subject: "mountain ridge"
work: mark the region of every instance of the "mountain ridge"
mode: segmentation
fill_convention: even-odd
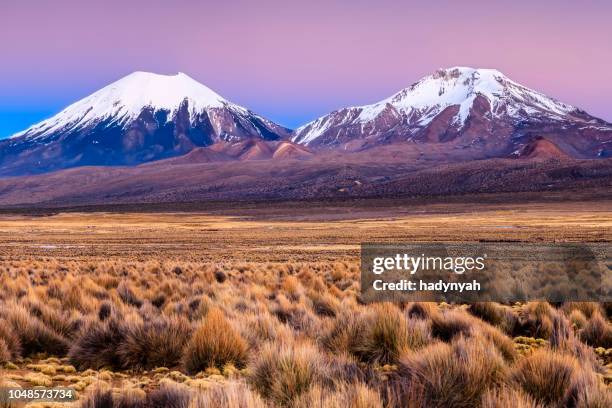
[[[573,133],[572,137],[580,139],[583,133],[605,131],[609,141],[612,130],[612,125],[575,107],[558,101],[517,83],[495,69],[478,69],[466,67],[452,67],[434,72],[391,96],[373,104],[343,108],[322,116],[296,129],[293,134],[292,141],[314,148],[340,148],[346,150],[359,150],[382,144],[402,142],[433,143],[457,142],[459,148],[476,144],[489,146],[492,156],[506,156],[522,148],[521,144],[506,143],[530,135],[541,137],[552,131],[568,134]],[[568,154],[584,158],[594,157],[601,152],[592,150],[599,144],[595,140],[590,147],[580,143],[570,143]],[[549,137],[551,143],[559,144],[559,140]]]
[[[395,154],[408,160],[434,158],[456,161],[495,158],[527,158],[545,156],[586,159],[611,157],[612,153],[612,125],[573,106],[558,101],[517,83],[497,70],[453,67],[438,70],[377,103],[339,109],[297,128],[294,132],[228,100],[185,74],[161,75],[139,71],[126,76],[70,105],[56,115],[0,142],[0,177],[43,173],[79,166],[128,166],[185,156],[193,151],[197,152],[177,162],[244,160],[284,160],[292,158],[309,161],[322,150],[335,150],[343,154],[368,150],[379,146],[394,146]]]

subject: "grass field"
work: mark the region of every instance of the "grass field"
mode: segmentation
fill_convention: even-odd
[[[14,386],[70,386],[79,393],[78,407],[228,407],[243,408],[268,406],[325,407],[516,407],[612,407],[612,304],[572,303],[551,305],[546,303],[453,305],[422,303],[396,304],[362,304],[359,299],[359,242],[469,241],[602,242],[612,241],[612,212],[610,202],[480,205],[477,212],[469,205],[443,205],[385,210],[337,207],[274,210],[263,208],[205,213],[65,213],[45,215],[0,215],[0,382]]]

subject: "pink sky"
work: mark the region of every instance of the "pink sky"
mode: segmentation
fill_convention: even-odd
[[[227,98],[292,127],[339,107],[375,102],[386,97],[440,67],[460,65],[498,69],[515,80],[612,122],[612,2],[606,1],[517,1],[513,2],[467,1],[460,2],[356,1],[128,1],[63,1],[3,0],[0,9],[0,122],[8,123],[0,133],[47,115],[134,70],[142,70],[166,73],[185,72]]]

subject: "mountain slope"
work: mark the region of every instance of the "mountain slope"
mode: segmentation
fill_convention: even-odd
[[[344,108],[319,118],[295,130],[291,141],[315,148],[341,148],[345,150],[359,150],[375,146],[400,142],[437,143],[455,143],[458,149],[481,149],[483,157],[496,157],[511,156],[513,152],[520,151],[536,137],[546,137],[548,141],[572,157],[587,158],[611,155],[612,125],[572,106],[562,103],[516,83],[496,70],[455,67],[437,71],[386,99],[372,105]]]
[[[238,105],[231,103],[213,91],[184,74],[168,76],[136,71],[68,107],[58,114],[25,130],[0,143],[0,175],[14,175],[38,173],[84,165],[129,165],[184,154],[199,146],[207,146],[220,142],[238,142],[253,139],[266,141],[286,139],[290,131]]]
[[[168,203],[171,209],[177,203],[192,203],[202,209],[215,202],[222,206],[232,201],[265,202],[268,206],[273,201],[293,202],[296,208],[308,208],[303,201],[331,200],[344,202],[365,198],[443,200],[469,200],[476,203],[482,198],[473,194],[485,193],[496,199],[513,201],[517,194],[499,198],[502,193],[532,193],[531,200],[547,200],[554,196],[558,199],[574,200],[586,194],[601,200],[610,200],[612,196],[612,159],[593,160],[555,159],[540,160],[526,159],[493,159],[456,162],[414,161],[394,156],[388,145],[348,155],[333,151],[322,151],[310,160],[261,160],[225,161],[214,158],[213,162],[206,162],[207,157],[187,161],[197,150],[183,156],[137,166],[104,168],[98,167],[81,167],[39,175],[0,179],[0,208],[9,206],[20,207],[37,206],[44,207],[93,205],[140,204],[136,207],[140,212],[145,204]]]

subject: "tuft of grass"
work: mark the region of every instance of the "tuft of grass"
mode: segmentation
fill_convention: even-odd
[[[568,400],[564,403],[568,406],[584,408],[606,408],[612,406],[612,390],[601,382],[593,372],[586,370],[581,370],[575,377],[572,385],[568,393]]]
[[[22,305],[15,303],[5,305],[3,312],[8,323],[13,332],[19,340],[23,355],[29,355],[42,352],[57,355],[63,355],[68,351],[68,344],[66,339],[49,328],[41,321],[37,318],[29,314],[27,310]]]
[[[588,321],[585,315],[579,310],[572,310],[568,317],[572,326],[574,330],[578,330],[582,329],[586,326]]]
[[[293,406],[296,408],[310,408],[314,407],[321,408],[339,408],[343,407],[362,408],[383,408],[383,402],[378,392],[361,383],[352,383],[350,384],[343,384],[330,391],[319,386],[314,386],[306,393],[299,397]]]
[[[596,313],[601,313],[602,309],[600,304],[595,302],[567,302],[562,305],[562,310],[568,315],[574,311],[578,311],[582,313],[585,317],[590,318]]]
[[[460,336],[450,344],[442,343],[436,343],[425,348],[417,353],[408,353],[401,358],[398,372],[399,378],[396,383],[405,399],[410,400],[415,406],[424,407],[472,407],[478,405],[485,390],[505,383],[508,373],[507,368],[499,352],[485,343],[474,338],[467,339]]]
[[[521,311],[520,333],[531,337],[548,339],[551,335],[553,330],[553,317],[555,312],[551,305],[545,302],[532,302],[525,305]]]
[[[11,353],[6,342],[1,337],[0,340],[0,365],[10,361],[11,359]]]
[[[393,364],[397,362],[401,354],[410,348],[408,329],[404,315],[392,304],[388,303],[384,303],[379,305],[375,305],[373,310],[366,320],[362,322],[362,332],[358,334],[351,347],[350,351],[362,361],[372,364]]]
[[[292,346],[267,344],[260,351],[257,357],[249,367],[249,379],[251,383],[260,394],[275,404],[282,406],[290,406],[298,397],[306,392],[313,386],[317,384],[321,385],[328,377],[328,367],[322,355],[314,346],[306,344],[297,344]]]
[[[568,355],[552,351],[548,349],[540,349],[518,362],[511,375],[511,380],[523,389],[528,394],[539,402],[547,406],[562,406],[568,398],[570,390],[577,376],[582,369],[576,359]]]
[[[178,316],[160,316],[147,321],[125,327],[123,338],[117,349],[117,354],[123,367],[127,369],[151,369],[157,367],[174,367],[180,364],[184,349],[192,331],[191,325],[186,318]]]
[[[189,408],[191,397],[189,390],[185,386],[165,384],[147,395],[145,407],[148,408]]]
[[[600,312],[594,312],[593,314],[584,327],[580,332],[581,339],[587,344],[596,347],[612,348],[612,325],[604,319]]]
[[[68,355],[71,364],[80,369],[99,369],[106,366],[119,370],[122,366],[120,357],[117,352],[125,337],[125,326],[127,323],[116,318],[112,318],[102,322],[95,320],[90,321],[83,330],[70,349]]]
[[[104,321],[108,319],[111,315],[112,311],[112,307],[110,303],[105,302],[101,304],[100,305],[98,311],[98,317],[100,321]]]
[[[474,318],[464,312],[459,310],[452,309],[450,310],[446,310],[441,313],[432,315],[431,324],[432,335],[437,338],[448,343],[458,336],[470,336],[472,328],[474,325]]]
[[[244,382],[232,381],[221,385],[214,386],[204,391],[195,394],[189,406],[191,408],[206,408],[210,407],[239,408],[266,408],[267,406],[258,394],[252,391]]]
[[[130,392],[124,392],[120,394],[115,394],[109,389],[104,389],[97,387],[93,391],[89,392],[87,396],[80,401],[79,408],[150,408],[144,397],[136,393]]]
[[[22,349],[20,340],[12,326],[5,319],[0,319],[0,340],[3,340],[6,346],[7,350],[10,354],[10,359],[16,359],[20,357],[22,353]]]
[[[518,323],[518,316],[513,313],[508,307],[492,302],[478,302],[470,305],[467,310],[473,315],[494,326],[495,326],[508,334],[514,333]]]
[[[348,313],[341,314],[337,317],[331,330],[322,339],[322,344],[332,351],[337,352],[347,351],[364,363],[375,364],[395,364],[398,360],[400,355],[408,350],[420,348],[431,341],[429,323],[415,319],[407,320],[395,305],[388,303],[382,303],[374,306],[364,314]]]
[[[117,293],[122,301],[127,305],[133,306],[137,308],[141,307],[143,303],[142,299],[138,296],[136,294],[134,290],[128,282],[122,281],[117,288]]]
[[[247,343],[244,339],[232,326],[227,320],[221,310],[213,307],[208,313],[195,331],[185,350],[183,358],[183,363],[187,372],[193,374],[211,367],[221,368],[227,364],[233,364],[238,367],[244,366],[247,358]]]
[[[495,388],[487,390],[482,397],[480,408],[506,408],[510,407],[517,408],[545,408],[527,394],[520,389],[507,387],[502,387],[500,388]]]
[[[406,312],[409,318],[429,319],[434,315],[438,313],[438,308],[436,303],[432,302],[416,302],[411,304],[407,307]]]

